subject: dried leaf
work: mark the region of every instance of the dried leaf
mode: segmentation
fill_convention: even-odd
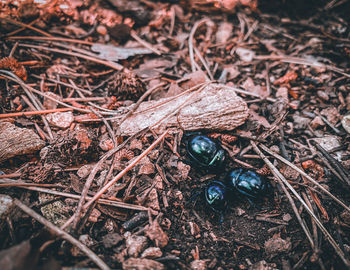
[[[152,51],[146,48],[129,48],[117,47],[112,45],[96,44],[93,44],[91,48],[93,52],[98,52],[101,59],[112,61],[118,61],[123,59],[127,59],[129,57],[137,55],[149,54],[153,53]]]

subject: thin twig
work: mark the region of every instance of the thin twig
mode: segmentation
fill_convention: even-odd
[[[50,36],[52,37],[33,36],[13,36],[9,37],[6,37],[6,39],[11,40],[39,40],[58,41],[69,42],[73,43],[89,45],[93,45],[95,43],[84,40],[67,38],[60,37],[56,37]]]
[[[5,18],[0,18],[1,19],[2,19],[10,23],[24,27],[30,29],[39,33],[43,35],[48,37],[52,37],[52,35],[35,27],[34,27],[29,24],[25,24],[9,18],[7,17],[3,17]]]
[[[259,22],[258,20],[255,20],[251,27],[249,27],[249,28],[243,39],[243,41],[246,41],[249,37],[254,31],[256,29]]]
[[[315,243],[313,250],[314,248],[314,255],[315,253],[318,258],[318,255],[320,251],[319,243],[318,238],[318,229],[316,224],[314,220],[312,219],[311,218],[313,233],[314,244]],[[303,190],[302,195],[305,201],[311,210],[313,210],[312,205],[308,197],[307,196],[307,195]]]
[[[276,177],[283,191],[286,195],[296,216],[298,221],[307,237],[309,241],[312,248],[313,250],[314,248],[314,241],[312,237],[309,229],[305,223],[305,222],[301,217],[295,204],[294,201],[286,187],[281,181],[278,177]],[[251,141],[251,144],[255,151],[259,154],[262,159],[263,157],[263,153],[262,155],[257,151],[259,150],[260,151],[257,147],[255,143]],[[271,163],[272,167],[264,160],[265,162],[270,168],[272,172],[272,173],[277,170]]]
[[[60,84],[73,89],[79,90],[91,96],[93,93],[91,91],[87,90],[77,87],[77,86],[62,82],[63,81],[56,80],[49,78],[43,78],[40,76],[33,74],[31,75],[36,78],[41,79],[47,80],[53,82],[57,84]]]
[[[259,60],[279,60],[283,62],[296,64],[305,65],[316,67],[322,67],[340,74],[349,78],[350,78],[350,74],[346,73],[345,72],[344,70],[339,68],[324,64],[314,60],[310,60],[302,58],[296,57],[287,56],[267,55],[259,55],[254,57],[254,59]]]
[[[174,5],[172,5],[171,8],[171,18],[169,32],[169,36],[172,36],[175,24],[176,17],[176,13]]]
[[[44,184],[36,183],[24,182],[20,180],[16,180],[10,179],[7,177],[2,177],[0,180],[0,187],[15,187],[20,186],[18,187],[25,186],[29,186],[44,187],[63,188],[63,186],[55,184]],[[12,176],[9,174],[7,175],[0,175],[3,176]],[[17,174],[11,174],[14,175],[16,175]]]
[[[269,97],[265,97],[267,98],[262,97],[258,94],[253,92],[251,92],[235,87],[225,85],[224,87],[229,88],[227,89],[231,89],[237,93],[244,94],[244,95],[253,96],[259,98],[259,99],[264,100],[266,99],[267,101],[274,102],[276,101],[276,99]]]
[[[29,27],[24,27],[17,29],[11,32],[6,34],[6,38],[10,38],[9,37],[21,32],[27,29]],[[41,19],[40,16],[39,17],[35,19],[31,22],[26,25],[31,26],[33,25]]]
[[[209,77],[213,82],[214,78],[210,69],[207,63],[197,48],[194,48],[195,53],[203,65],[208,74]]]
[[[168,132],[168,130],[167,130],[154,142],[141,154],[122,171],[113,179],[109,182],[98,192],[95,195],[90,201],[85,204],[83,208],[86,209],[104,193],[116,182],[120,179],[131,169],[144,157],[155,147],[164,139]]]
[[[210,20],[207,18],[205,18],[201,20],[197,22],[196,22],[191,31],[189,37],[189,42],[188,40],[189,46],[189,52],[191,63],[192,72],[195,72],[196,70],[196,64],[194,58],[194,47],[193,43],[194,35],[198,27]]]
[[[10,185],[13,187],[20,188],[33,191],[45,193],[50,194],[57,196],[60,196],[73,199],[75,200],[79,200],[81,196],[79,195],[63,192],[58,191],[56,190],[48,189],[36,186],[26,185],[21,184],[17,185]],[[120,208],[138,211],[148,211],[148,208],[140,205],[138,205],[122,202],[109,199],[100,199],[96,201],[99,204],[115,207]],[[91,199],[93,197],[87,196],[86,199],[87,201]],[[45,186],[51,185],[49,184],[41,184]],[[11,184],[13,183],[8,183]]]
[[[23,95],[21,95],[22,98],[29,107],[34,111],[41,111],[43,110],[43,106],[37,98],[29,91],[25,88],[23,88],[28,97],[34,102],[34,106],[27,97]],[[53,135],[48,122],[46,118],[42,113],[41,116],[41,117],[49,135],[49,137],[52,141],[53,138]]]
[[[88,102],[97,101],[101,101],[105,102],[108,101],[109,98],[107,97],[87,97],[85,98],[63,98],[62,101],[65,102]]]
[[[110,270],[110,269],[107,264],[106,264],[91,250],[86,246],[76,239],[47,220],[43,217],[21,202],[15,198],[14,203],[17,207],[18,207],[24,212],[42,224],[47,227],[59,237],[69,242],[77,247],[83,252],[101,269],[106,270]]]
[[[160,55],[163,53],[161,52],[155,48],[149,43],[141,39],[133,29],[130,34],[135,40],[148,49],[154,52],[155,54]]]
[[[10,53],[8,57],[13,57],[14,54],[19,44],[17,41],[11,50]]]
[[[110,67],[119,71],[124,70],[122,69],[126,70],[123,66],[117,63],[111,61],[103,60],[99,59],[97,55],[94,56],[94,57],[82,54],[81,53],[71,52],[67,50],[63,50],[42,46],[27,44],[20,44],[19,46],[23,47],[34,48],[40,50],[44,50],[58,53],[77,57],[90,61],[103,65]]]
[[[340,180],[342,180],[350,186],[350,180],[348,176],[346,171],[343,168],[339,161],[337,160],[329,154],[328,153],[322,146],[314,141],[311,141],[312,144],[316,147],[318,151],[320,151],[330,164],[332,168],[334,168],[336,172],[341,176]]]
[[[117,152],[129,142],[135,136],[131,136],[122,144],[113,149],[108,152],[97,162],[92,170],[89,175],[86,181],[79,201],[78,206],[75,213],[61,228],[65,228],[70,225],[70,223],[74,221],[74,222],[78,223],[78,222],[80,218],[81,212],[87,196],[88,192],[97,173],[103,164],[106,160]]]
[[[21,177],[22,174],[20,173],[13,173],[9,174],[3,174],[1,175],[0,173],[0,179],[5,178],[14,178]]]
[[[72,106],[61,101],[36,89],[30,86],[25,83],[19,78],[16,75],[9,71],[5,70],[0,70],[0,73],[4,73],[9,75],[1,75],[5,78],[15,81],[19,84],[20,84],[23,89],[27,89],[35,93],[53,101],[61,105],[74,110],[86,113],[91,113],[91,111],[87,109],[77,108],[79,107]],[[113,112],[99,112],[103,115],[115,115],[119,113]]]
[[[0,118],[18,117],[23,116],[39,115],[44,114],[59,112],[63,112],[72,111],[72,109],[70,108],[56,108],[58,109],[40,110],[36,111],[22,112],[10,113],[0,114]]]

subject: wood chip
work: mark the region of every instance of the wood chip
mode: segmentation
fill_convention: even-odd
[[[21,155],[32,154],[41,149],[45,146],[45,142],[31,129],[23,128],[16,127],[15,125],[8,122],[0,122],[0,163],[6,160],[16,156]]]
[[[162,121],[158,127],[159,131],[164,130],[169,127],[177,127],[181,126],[184,130],[213,130],[220,131],[231,130],[244,123],[248,116],[248,108],[246,102],[241,98],[232,90],[221,84],[210,84],[196,94],[190,92],[174,98],[166,98],[155,101],[142,102],[136,112],[124,121],[120,126],[121,135],[132,135],[140,131],[145,128],[155,125],[163,119],[168,118]]]

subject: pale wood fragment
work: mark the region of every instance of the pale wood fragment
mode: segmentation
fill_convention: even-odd
[[[13,124],[8,122],[0,122],[0,163],[12,157],[20,155],[31,154],[39,150],[45,146],[45,142],[42,140],[40,138],[33,130],[25,128],[21,128],[17,127]]]
[[[186,131],[203,130],[229,131],[244,123],[248,116],[248,108],[246,102],[231,89],[221,84],[210,84],[197,93],[191,92],[185,94],[174,98],[166,98],[155,101],[149,101],[141,103],[138,109],[119,126],[121,134],[129,136],[147,127],[151,127],[156,124],[161,120],[164,119],[157,127],[157,131],[161,132],[168,128],[175,127],[182,128]]]

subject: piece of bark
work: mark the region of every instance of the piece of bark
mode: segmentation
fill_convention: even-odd
[[[248,116],[248,108],[246,102],[231,89],[221,84],[210,84],[196,93],[193,91],[176,97],[166,98],[155,101],[149,101],[141,103],[138,109],[120,125],[120,131],[121,135],[129,136],[134,134],[147,127],[151,127],[156,124],[161,120],[164,119],[155,129],[159,132],[163,132],[166,128],[179,127],[186,131],[203,130],[207,130],[226,131],[231,130],[244,123]]]
[[[0,122],[0,163],[12,157],[20,155],[31,154],[39,150],[45,146],[45,142],[42,140],[40,138],[33,130],[25,128],[21,128],[17,127],[13,124],[8,122]]]

